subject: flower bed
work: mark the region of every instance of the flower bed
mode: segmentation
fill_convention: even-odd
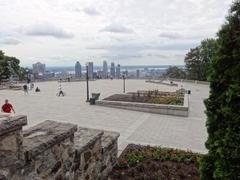
[[[156,104],[178,105],[183,105],[184,103],[184,96],[182,93],[172,92],[168,92],[150,91],[144,91],[146,92],[142,92],[123,94],[116,94],[108,97],[103,100],[112,101],[133,102],[147,103]]]
[[[162,179],[166,180],[170,179],[199,180],[198,161],[201,155],[192,152],[166,148],[135,145],[128,145],[119,158],[116,165],[110,175],[109,179]]]

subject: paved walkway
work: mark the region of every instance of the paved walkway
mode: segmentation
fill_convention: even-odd
[[[85,102],[86,98],[86,91],[85,82],[78,82],[62,83],[63,89],[66,93],[66,97],[57,97],[56,94],[58,86],[58,82],[43,82],[34,85],[41,89],[40,93],[31,92],[26,96],[22,91],[0,90],[0,100],[2,104],[7,97],[15,107],[16,113],[21,114],[28,115],[28,127],[48,119],[78,124],[79,126],[116,131],[120,132],[121,136],[119,140],[119,147],[120,151],[129,143],[156,145],[185,149],[189,149],[196,152],[206,153],[204,145],[207,135],[205,125],[206,118],[204,112],[204,107],[203,100],[208,97],[209,86],[203,85],[186,83],[182,86],[187,89],[191,89],[192,93],[189,100],[190,104],[190,110],[189,117],[179,117],[124,110],[97,106],[91,106]],[[101,92],[100,99],[116,93],[122,93],[122,80],[100,80],[98,81],[90,82],[90,92]],[[145,83],[145,80],[126,80],[126,87],[127,91],[148,90],[158,89],[162,91],[174,91],[178,88],[161,85]]]

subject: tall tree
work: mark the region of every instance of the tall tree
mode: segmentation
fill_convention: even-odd
[[[198,47],[195,48],[190,50],[190,52],[186,54],[185,61],[186,70],[187,74],[187,78],[195,80],[201,80],[203,79],[201,71],[201,68],[200,68],[202,64],[200,56],[200,48]]]
[[[173,78],[184,79],[186,78],[186,74],[184,70],[176,66],[171,66],[165,71],[167,72],[163,75],[166,77]]]
[[[215,55],[218,47],[217,45],[217,41],[214,39],[205,39],[207,40],[203,40],[199,46],[195,48],[190,50],[190,52],[186,54],[185,61],[186,70],[188,79],[199,80],[203,80],[203,81],[207,80],[207,75],[210,68],[211,61]]]
[[[9,79],[12,75],[16,75],[20,78],[24,78],[25,74],[25,71],[19,66],[20,62],[17,58],[13,57],[5,56],[3,52],[0,49],[0,81],[5,81]]]
[[[206,125],[209,136],[207,141],[206,146],[209,151],[207,155],[202,158],[200,165],[201,175],[201,179],[207,180],[211,179],[230,180],[240,179],[240,0],[236,0],[231,7],[226,23],[222,27],[218,34],[218,39],[219,49],[212,63],[212,68],[209,80],[210,80],[210,96],[205,102],[206,107],[207,121]]]
[[[211,62],[216,55],[217,50],[218,48],[218,44],[216,40],[214,39],[206,39],[201,42],[200,49],[200,56],[202,64],[201,69],[202,76],[202,80],[207,80],[208,74],[210,73],[211,69]]]

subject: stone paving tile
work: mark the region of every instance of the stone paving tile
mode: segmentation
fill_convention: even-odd
[[[203,100],[208,97],[209,91],[209,87],[205,85],[199,85],[187,83],[181,84],[185,89],[190,89],[192,93],[189,100],[190,104],[190,109],[189,118],[153,114],[133,111],[96,106],[91,106],[85,102],[86,98],[86,82],[78,82],[62,83],[63,89],[66,93],[65,97],[56,97],[58,86],[58,82],[44,82],[42,83],[36,83],[34,87],[38,86],[41,90],[41,93],[30,92],[26,97],[22,91],[0,90],[0,103],[2,104],[7,97],[13,105],[18,114],[23,114],[28,116],[28,126],[32,126],[47,119],[78,124],[78,126],[102,129],[120,132],[119,149],[123,149],[127,144],[132,142],[141,144],[160,145],[186,149],[188,148],[198,152],[205,152],[204,143],[207,137],[206,133],[204,107]],[[101,80],[90,82],[90,92],[101,92],[100,99],[116,93],[122,93],[122,80]],[[174,91],[179,88],[155,84],[151,84],[147,83],[143,80],[126,80],[126,87],[128,93],[130,91],[159,89],[161,91]]]

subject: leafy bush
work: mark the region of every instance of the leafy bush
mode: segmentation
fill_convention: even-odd
[[[184,98],[182,97],[171,96],[167,96],[165,97],[153,97],[148,100],[147,99],[147,103],[159,104],[163,104],[178,105],[183,105],[184,101]]]
[[[118,166],[124,168],[134,166],[139,163],[143,161],[151,159],[153,160],[181,162],[187,163],[191,162],[195,162],[197,163],[200,156],[200,154],[193,153],[190,151],[185,151],[174,149],[158,147],[151,147],[148,146],[144,147],[139,148],[141,149],[137,149],[129,150],[131,151],[125,153],[123,157],[121,157],[118,161]]]
[[[209,179],[234,180],[240,179],[240,0],[236,0],[231,8],[229,16],[227,17],[227,21],[222,27],[218,34],[218,42],[220,47],[214,60],[212,63],[212,68],[209,80],[210,80],[210,96],[205,102],[206,107],[207,121],[206,125],[209,136],[207,141],[206,146],[209,151],[207,155],[202,158],[201,163],[201,179],[207,180]]]

